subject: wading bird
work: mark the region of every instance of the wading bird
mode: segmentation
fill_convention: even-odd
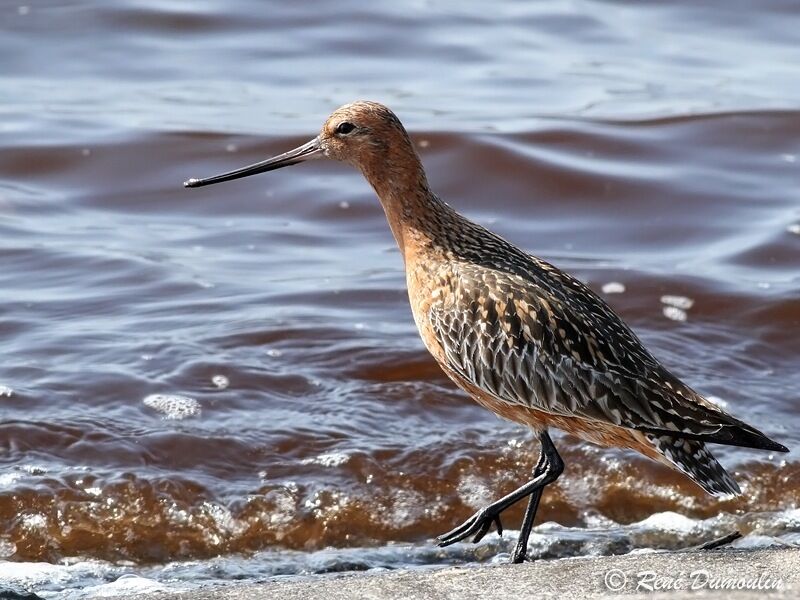
[[[631,449],[680,471],[712,495],[722,496],[741,493],[737,484],[706,448],[706,442],[785,452],[786,448],[713,404],[664,368],[606,303],[581,282],[552,265],[525,252],[456,212],[430,190],[422,164],[404,127],[392,111],[377,102],[358,101],[339,108],[327,119],[319,135],[304,145],[276,157],[217,176],[186,181],[185,187],[199,187],[273,170],[324,156],[351,164],[362,172],[377,194],[404,259],[410,303],[423,343],[449,377],[477,402],[502,417],[529,426],[541,441],[541,454],[529,482],[476,512],[460,526],[437,538],[441,547],[472,537],[476,543],[495,525],[501,533],[500,513],[527,496],[529,500],[511,562],[522,563],[543,488],[557,479],[565,467],[547,431],[551,426],[597,444]]]

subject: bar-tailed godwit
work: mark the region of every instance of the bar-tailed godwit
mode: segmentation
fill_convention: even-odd
[[[476,401],[496,414],[530,427],[541,441],[541,453],[530,480],[513,492],[485,506],[460,525],[437,539],[441,547],[472,537],[476,543],[495,525],[501,533],[500,513],[527,496],[529,500],[511,562],[522,562],[543,488],[557,479],[565,467],[547,431],[551,426],[597,444],[632,449],[682,472],[710,494],[721,496],[740,494],[740,488],[707,449],[706,442],[784,452],[788,449],[730,415],[689,387],[659,363],[608,305],[580,281],[460,215],[430,190],[422,164],[404,127],[392,111],[377,102],[358,101],[339,108],[327,119],[319,135],[304,145],[268,160],[207,179],[189,179],[184,186],[198,187],[273,170],[311,159],[326,157],[350,163],[362,172],[377,194],[404,259],[410,305],[424,344],[449,377]]]

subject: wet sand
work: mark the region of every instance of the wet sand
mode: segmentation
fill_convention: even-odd
[[[573,599],[626,597],[631,598],[653,598],[653,592],[660,592],[671,599],[694,598],[756,599],[767,598],[796,598],[800,584],[800,549],[780,549],[695,551],[552,560],[518,565],[475,566],[435,569],[425,569],[315,577],[290,581],[273,581],[255,585],[244,585],[181,593],[139,595],[134,600],[250,600],[272,598],[287,600],[343,600],[351,598],[425,600],[456,598],[465,600],[550,598]]]

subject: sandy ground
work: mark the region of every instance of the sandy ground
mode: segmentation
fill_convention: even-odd
[[[136,600],[249,600],[279,598],[283,600],[333,600],[348,599],[393,600],[486,599],[493,598],[516,599],[546,598],[581,599],[623,596],[627,599],[660,597],[679,598],[722,598],[734,600],[756,598],[800,598],[800,549],[783,549],[691,551],[543,561],[521,565],[473,566],[376,572],[277,580],[253,585],[233,585],[183,593],[160,593],[138,596]]]

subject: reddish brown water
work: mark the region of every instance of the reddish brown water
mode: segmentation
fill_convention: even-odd
[[[44,0],[0,9],[0,553],[8,562],[0,574],[29,589],[59,590],[118,577],[122,564],[163,581],[160,565],[217,557],[208,571],[221,578],[469,560],[492,560],[514,537],[438,552],[430,541],[526,478],[538,452],[528,432],[486,413],[453,387],[425,352],[409,312],[400,258],[379,205],[365,182],[347,166],[320,161],[208,189],[184,191],[181,181],[234,168],[294,147],[313,136],[330,110],[357,97],[384,101],[397,112],[418,144],[434,190],[458,209],[524,248],[575,274],[594,288],[625,288],[604,296],[664,362],[697,389],[726,402],[729,410],[793,449],[800,443],[800,69],[800,12],[788,1],[750,4],[667,2],[652,6],[601,1],[503,4],[486,15],[484,6],[339,2],[310,9],[301,3]],[[718,447],[717,454],[743,484],[744,498],[719,504],[680,476],[634,455],[600,450],[565,436],[556,440],[568,464],[564,477],[546,493],[539,518],[563,526],[543,526],[536,556],[619,551],[641,546],[680,546],[735,524],[749,534],[792,536],[800,532],[800,464],[796,456]],[[13,579],[17,563],[65,560],[101,560],[88,570]],[[693,518],[694,530],[658,525],[668,510]],[[508,529],[518,527],[521,506],[504,519]],[[157,395],[180,395],[165,412]]]

